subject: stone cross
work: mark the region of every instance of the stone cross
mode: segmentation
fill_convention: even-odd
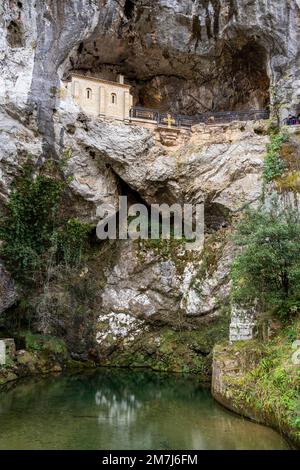
[[[175,124],[176,120],[172,118],[173,117],[169,114],[168,113],[167,118],[165,118],[162,120],[168,124],[168,128],[172,128],[172,124]]]

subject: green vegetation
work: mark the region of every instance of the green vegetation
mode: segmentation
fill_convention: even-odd
[[[202,253],[201,254],[201,260],[199,268],[197,272],[196,282],[201,281],[208,275],[212,275],[216,269],[223,253],[223,250],[227,239],[227,235],[226,230],[220,229],[215,233],[211,234],[210,236],[206,237]]]
[[[279,191],[295,192],[294,193],[300,192],[300,175],[298,170],[296,171],[291,171],[284,175],[276,181],[276,185]]]
[[[62,183],[52,178],[44,176],[37,176],[35,180],[29,172],[29,168],[27,167],[22,177],[17,180],[16,185],[10,196],[0,223],[0,237],[3,241],[1,248],[1,255],[7,268],[16,280],[22,283],[33,279],[42,267],[45,262],[44,254],[49,250],[52,245],[52,240],[57,224],[57,215],[59,207],[62,188]]]
[[[88,237],[92,227],[88,224],[84,224],[77,219],[71,218],[67,222],[59,232],[58,241],[58,249],[60,252],[60,257],[66,265],[77,266],[81,263],[83,254],[86,252],[88,245]]]
[[[79,325],[81,320],[88,325],[86,318],[91,311],[91,305],[95,297],[93,281],[85,273],[85,261],[91,252],[89,243],[91,226],[75,218],[68,219],[64,200],[65,182],[61,174],[60,165],[50,159],[34,176],[33,168],[29,159],[20,176],[15,180],[12,191],[0,217],[0,238],[2,242],[0,249],[0,255],[7,269],[17,283],[19,294],[19,300],[15,306],[8,310],[1,320],[2,327],[12,336],[20,339],[20,331],[27,330],[24,340],[26,349],[64,355],[65,346],[58,336],[67,337],[76,343],[75,337],[80,331]],[[33,335],[30,331],[34,328],[52,335]],[[62,328],[62,324],[66,324],[66,332]],[[64,158],[71,157],[69,151]]]
[[[142,262],[148,251],[154,252],[159,257],[164,260],[171,260],[174,264],[176,268],[178,274],[182,274],[185,268],[188,261],[192,261],[199,257],[198,251],[188,250],[185,249],[185,244],[186,240],[184,238],[180,239],[176,239],[172,237],[169,239],[154,239],[142,240],[140,239],[136,241],[137,245],[137,251],[138,255]]]
[[[239,249],[231,268],[232,288],[231,293],[233,302],[249,311],[253,306],[258,316],[258,331],[262,323],[269,328],[263,330],[265,342],[258,339],[215,346],[215,361],[219,361],[222,372],[222,397],[226,403],[238,412],[281,430],[299,446],[300,440],[300,367],[293,362],[294,342],[300,338],[300,219],[298,211],[285,206],[277,197],[272,199],[257,209],[246,209],[233,237],[236,244]],[[296,145],[283,133],[272,134],[265,161],[263,179],[266,184],[274,181],[276,189],[298,192],[299,186],[299,166]],[[268,322],[263,321],[268,317]]]
[[[256,304],[261,313],[268,313],[283,318],[295,315],[300,309],[300,222],[298,212],[288,209],[280,209],[274,201],[268,211],[262,208],[257,210],[247,209],[244,218],[237,228],[235,241],[242,249],[235,259],[232,266],[232,296],[235,303],[247,306]]]
[[[73,265],[80,263],[85,248],[90,227],[76,219],[64,220],[62,213],[62,195],[64,188],[64,182],[56,176],[52,176],[40,174],[34,177],[30,163],[25,166],[22,174],[16,181],[13,189],[0,220],[0,237],[3,242],[0,253],[6,267],[21,287],[41,282],[46,269],[49,263]]]
[[[64,341],[60,338],[55,337],[47,335],[35,334],[29,331],[21,332],[22,333],[18,336],[23,339],[25,344],[25,350],[33,352],[44,351],[58,355],[66,355],[67,349]]]
[[[229,317],[224,311],[223,315],[208,324],[204,324],[196,329],[192,330],[185,329],[181,331],[175,330],[170,327],[161,328],[157,331],[152,331],[146,332],[124,347],[112,352],[107,359],[103,359],[103,364],[108,366],[125,367],[147,367],[157,371],[185,373],[197,373],[200,380],[208,380],[211,373],[211,363],[212,359],[211,355],[213,347],[216,342],[224,341],[228,337]]]
[[[283,143],[287,142],[288,138],[286,134],[279,133],[271,135],[271,141],[269,145],[268,143],[267,150],[267,155],[264,162],[263,179],[265,183],[269,183],[275,180],[283,175],[286,166],[284,161],[281,157],[280,152]]]
[[[297,143],[298,137],[294,138],[291,138],[282,146],[280,151],[281,157],[284,162],[285,166],[284,172],[281,177],[276,178],[275,184],[276,188],[280,193],[289,192],[297,193],[300,192],[300,157],[298,141]]]

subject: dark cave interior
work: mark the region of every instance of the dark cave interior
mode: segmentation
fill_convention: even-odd
[[[115,81],[118,74],[124,75],[126,82],[132,86],[134,105],[155,109],[162,112],[169,112],[188,115],[193,115],[205,112],[232,111],[242,111],[267,108],[270,101],[270,79],[268,75],[268,54],[260,38],[256,36],[246,36],[237,32],[235,37],[227,40],[216,40],[212,51],[204,55],[199,54],[191,47],[185,52],[159,45],[156,40],[156,32],[145,30],[143,36],[139,36],[138,26],[135,22],[135,29],[130,26],[118,35],[102,36],[97,33],[90,39],[80,43],[65,62],[64,79],[71,71],[104,79]],[[133,0],[125,0],[124,13],[130,25],[133,21],[134,5]]]

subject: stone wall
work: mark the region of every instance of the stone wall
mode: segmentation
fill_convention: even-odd
[[[255,312],[247,311],[246,309],[242,309],[236,306],[232,306],[231,311],[231,319],[229,337],[230,341],[235,342],[233,341],[247,340],[251,340],[254,336],[254,332],[256,324],[255,317]]]

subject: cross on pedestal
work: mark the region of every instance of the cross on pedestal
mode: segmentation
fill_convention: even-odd
[[[173,118],[172,117],[170,114],[167,114],[167,118],[165,118],[164,117],[163,122],[166,122],[168,124],[168,128],[172,128],[172,124],[175,124],[176,122],[177,121]]]

